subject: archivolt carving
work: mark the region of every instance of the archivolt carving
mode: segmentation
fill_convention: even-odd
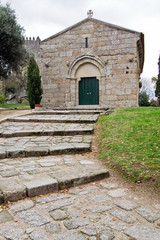
[[[87,55],[84,55],[77,57],[72,63],[70,67],[69,66],[68,75],[67,77],[70,78],[75,78],[76,76],[76,72],[80,66],[86,63],[89,63],[95,65],[99,70],[101,75],[104,76],[105,74],[105,63],[99,58],[95,56]]]

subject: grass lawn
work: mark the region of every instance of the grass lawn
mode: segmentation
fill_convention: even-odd
[[[116,109],[115,112],[108,116],[103,116],[99,119],[98,123],[99,133],[98,137],[99,151],[99,157],[105,160],[108,165],[118,169],[126,176],[135,182],[140,181],[153,181],[156,187],[160,187],[160,108],[142,107],[134,108]]]
[[[1,107],[9,109],[17,109],[26,110],[30,109],[30,108],[29,104],[27,100],[25,100],[20,104],[16,103],[10,104],[2,104],[4,105],[0,104],[0,108]]]

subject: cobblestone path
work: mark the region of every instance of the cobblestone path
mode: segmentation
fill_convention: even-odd
[[[1,208],[0,215],[0,239],[2,240],[6,239],[17,240],[21,239],[26,240],[32,239],[33,240],[48,240],[52,239],[57,240],[103,240],[107,239],[124,240],[131,240],[135,239],[140,240],[160,240],[160,204],[156,203],[152,207],[149,204],[141,205],[141,200],[136,197],[136,193],[129,189],[122,188],[115,182],[110,182],[110,177],[108,179],[69,189],[68,191],[62,191],[41,196],[40,197],[30,198],[13,203],[8,204],[6,209]]]

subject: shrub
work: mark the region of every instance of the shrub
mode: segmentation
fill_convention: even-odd
[[[15,87],[6,87],[5,90],[7,93],[10,93],[14,94],[16,90]]]
[[[6,97],[2,94],[0,94],[0,103],[3,104],[6,99]]]
[[[145,91],[140,93],[139,94],[139,106],[150,106],[149,99],[149,97]]]
[[[154,100],[155,99],[151,99],[150,104],[151,107],[157,107],[158,105],[158,101]]]
[[[22,102],[23,105],[29,105],[29,103],[27,99],[23,99]]]
[[[35,106],[35,104],[40,104],[40,103],[42,96],[41,78],[40,74],[39,73],[39,68],[33,56],[32,58],[31,56],[28,68],[28,79],[27,86],[28,94],[28,98],[31,109],[33,109]]]
[[[22,99],[19,95],[17,98],[17,101],[20,105],[22,103]]]

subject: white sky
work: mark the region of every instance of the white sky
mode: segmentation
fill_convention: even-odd
[[[100,20],[144,33],[145,37],[145,61],[143,73],[141,77],[151,78],[158,75],[158,67],[157,63],[160,52],[160,0],[0,0],[2,4],[9,2],[11,4],[11,8],[15,10],[18,22],[25,30],[25,36],[30,37],[35,37],[39,36],[41,40],[45,39],[58,32],[82,20],[87,17],[87,12],[90,8],[94,13],[93,17]]]

